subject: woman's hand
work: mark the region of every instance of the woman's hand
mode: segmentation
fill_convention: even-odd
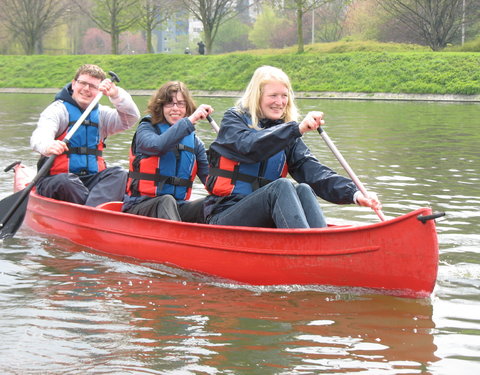
[[[212,113],[213,113],[214,109],[209,105],[205,104],[201,104],[195,111],[193,114],[188,117],[188,118],[194,126],[195,124],[196,126],[196,122],[200,120],[206,119],[206,117]]]
[[[374,210],[380,210],[382,209],[382,205],[378,198],[376,194],[370,191],[368,197],[365,197],[361,192],[356,198],[356,202],[361,206],[369,207],[373,209]]]
[[[309,131],[315,130],[319,128],[321,126],[325,124],[325,122],[323,119],[324,113],[319,111],[312,111],[307,114],[303,120],[299,125],[299,130],[302,135]]]

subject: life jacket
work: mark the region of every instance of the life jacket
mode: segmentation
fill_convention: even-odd
[[[211,194],[219,196],[226,196],[234,194],[248,195],[259,188],[281,177],[286,177],[288,171],[288,167],[286,163],[286,153],[282,151],[263,161],[252,164],[237,162],[220,155],[216,152],[210,149],[209,153],[210,163],[209,174],[207,177],[206,188]]]
[[[136,133],[133,139],[129,157],[129,176],[127,184],[127,194],[134,197],[143,196],[148,196],[153,197],[163,195],[172,195],[178,200],[187,200],[190,198],[193,182],[195,178],[197,170],[197,166],[196,157],[194,149],[195,145],[195,134],[192,132],[181,140],[174,150],[168,152],[161,156],[156,156],[136,155]],[[152,125],[157,133],[161,134],[169,128],[169,124],[157,124]],[[149,116],[141,120],[150,122]]]
[[[236,194],[247,195],[258,189],[279,178],[284,177],[288,174],[288,166],[286,163],[286,155],[284,151],[281,151],[267,159],[257,163],[240,163],[227,158],[210,149],[209,152],[209,175],[207,176],[206,187],[211,194],[219,196],[226,196]],[[245,113],[241,113],[241,116],[246,125],[250,127],[252,123],[250,114]],[[253,129],[251,131],[258,131]]]
[[[98,126],[99,122],[99,111],[97,105],[90,113],[70,139],[68,145],[68,151],[56,157],[49,173],[51,175],[70,172],[81,176],[84,175],[94,174],[103,170],[107,167],[105,161],[102,156],[104,145],[100,140],[99,130]],[[63,140],[68,132],[82,115],[82,111],[76,106],[70,103],[64,101],[63,103],[68,111],[69,117],[69,123],[67,129],[56,140]]]

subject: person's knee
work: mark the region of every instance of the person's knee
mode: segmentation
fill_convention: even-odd
[[[292,191],[296,188],[294,188],[294,184],[289,180],[286,178],[281,178],[272,182],[272,188],[278,191],[279,191],[280,194],[285,191]]]
[[[110,179],[108,180],[114,179],[119,182],[120,185],[124,180],[125,184],[126,184],[128,177],[128,172],[124,169],[123,168],[118,166],[113,166],[115,167],[110,167],[101,172],[102,174],[102,178],[100,178],[104,180],[106,179]]]
[[[177,202],[175,198],[171,195],[163,195],[158,197],[158,201],[161,202],[162,205],[170,207],[177,207]]]
[[[296,188],[297,192],[299,195],[308,194],[312,194],[314,193],[312,188],[307,184],[303,183],[299,183]]]

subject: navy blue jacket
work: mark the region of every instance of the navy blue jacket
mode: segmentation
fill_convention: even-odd
[[[217,139],[211,144],[210,148],[226,158],[245,163],[254,163],[262,161],[283,150],[286,152],[288,169],[289,174],[299,183],[306,183],[311,186],[317,195],[323,199],[336,204],[349,204],[354,203],[353,196],[358,189],[350,179],[339,175],[329,168],[319,162],[302,140],[298,122],[291,122],[285,123],[280,120],[275,121],[266,119],[261,119],[258,125],[262,131],[255,131],[248,126],[245,116],[250,115],[241,113],[235,108],[231,108],[225,112]],[[215,212],[222,211],[221,207],[216,207]],[[224,204],[234,203],[227,200]]]

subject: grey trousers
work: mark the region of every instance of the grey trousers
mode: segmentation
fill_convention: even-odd
[[[89,206],[96,206],[103,203],[111,201],[123,201],[126,185],[128,173],[120,167],[112,167],[95,174],[84,176],[79,176],[72,173],[63,173],[42,178],[36,185],[37,192],[43,196],[56,199]]]

